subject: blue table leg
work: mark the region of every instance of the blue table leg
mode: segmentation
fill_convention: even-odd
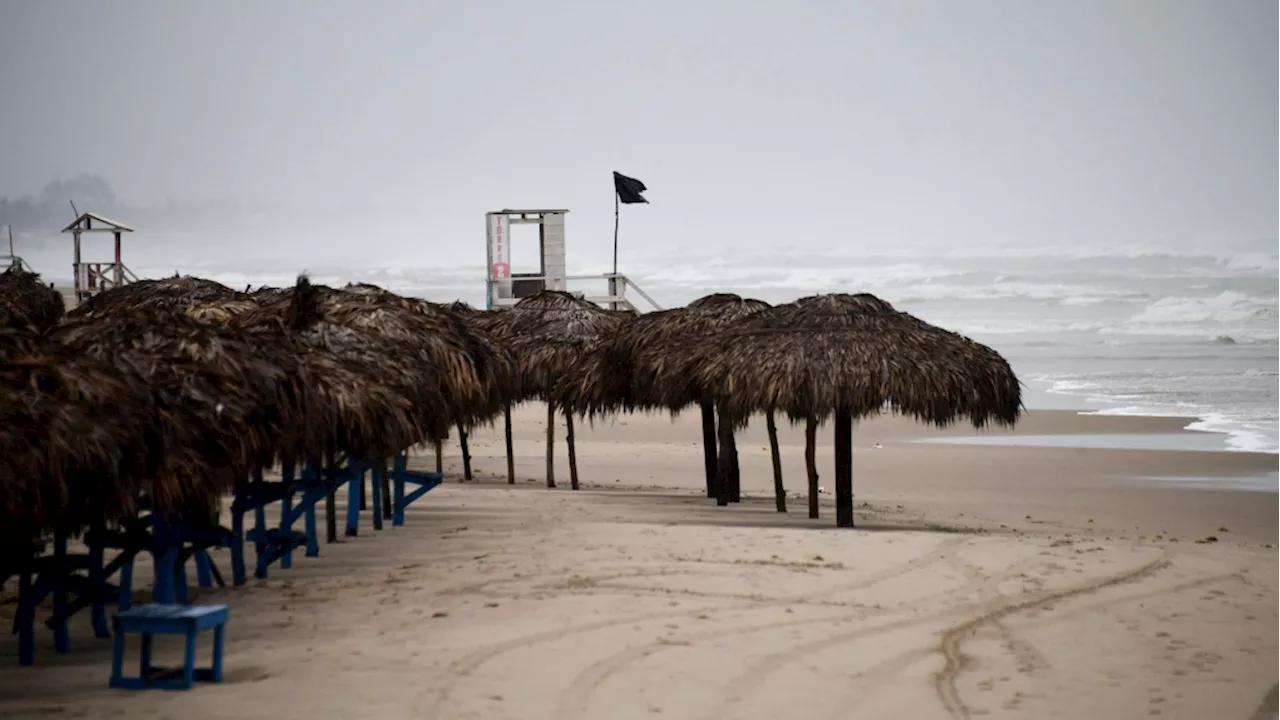
[[[265,506],[258,503],[254,510],[254,535],[259,539],[255,542],[256,560],[255,578],[264,579],[268,577],[268,568],[267,557],[270,547],[266,542],[267,532]],[[253,477],[254,482],[260,489],[262,486],[262,472],[260,468],[254,470]]]
[[[95,542],[89,549],[89,568],[90,586],[96,594],[91,606],[91,621],[95,636],[99,638],[110,637],[111,633],[106,619],[105,606],[105,593],[106,579],[104,575],[104,548],[99,542]],[[101,526],[96,526],[91,530],[100,541],[103,530]]]
[[[34,656],[34,620],[35,610],[32,600],[33,585],[31,572],[25,570],[20,574],[19,583],[19,604],[17,621],[19,629],[19,661],[21,665],[28,666],[33,664]]]
[[[231,551],[233,582],[234,586],[242,586],[247,582],[244,552],[245,535],[244,528],[243,513],[233,509],[232,526],[232,540]]]
[[[110,682],[110,686],[114,687],[119,685],[123,677],[123,667],[125,647],[125,633],[121,632],[116,632],[114,637],[112,659],[112,669]]]
[[[211,560],[207,549],[198,549],[193,553],[196,569],[197,579],[198,583],[201,588],[211,588],[213,585],[213,575],[211,567]]]
[[[153,514],[153,550],[154,580],[153,601],[162,604],[175,604],[175,573],[178,550],[174,542],[174,533],[165,519]]]
[[[304,492],[303,500],[305,509],[306,557],[318,557],[320,552],[319,546],[316,511],[315,506],[319,498],[313,490],[309,489]],[[308,462],[304,474],[304,479],[309,482],[318,480],[319,471],[312,462]],[[306,478],[309,474],[310,479]]]
[[[195,671],[197,637],[197,633],[194,626],[187,631],[186,638],[185,655],[183,673],[183,687],[188,689],[194,687]]]
[[[281,527],[286,538],[292,535],[292,526],[293,494],[289,493],[282,500],[282,516]],[[282,467],[282,481],[291,485],[295,479],[295,466],[293,462],[283,462]],[[292,567],[292,546],[281,556],[280,562],[281,568],[288,569]]]
[[[225,641],[225,625],[219,625],[214,630],[214,644],[212,665],[211,672],[211,678],[213,682],[221,682],[223,673],[223,664]]]
[[[121,566],[120,571],[119,589],[117,605],[119,611],[125,611],[130,609],[132,605],[132,584],[134,565],[136,555],[131,557]]]
[[[67,576],[70,570],[67,561],[67,538],[65,533],[56,531],[54,541],[54,553],[51,588],[53,596],[53,604],[54,638],[56,651],[62,653],[70,652],[67,616]]]
[[[383,530],[382,503],[382,477],[380,468],[380,464],[375,464],[371,469],[370,475],[371,479],[371,503],[373,523],[374,530]]]
[[[152,634],[144,631],[141,635],[140,676],[144,681],[148,679],[151,673],[152,661]]]
[[[407,458],[403,455],[397,455],[394,460],[392,480],[394,496],[393,507],[393,527],[403,526],[404,522],[405,498],[405,480],[403,474],[407,466]]]
[[[176,602],[185,604],[190,602],[189,589],[187,580],[186,563],[180,560],[181,548],[178,548],[175,553],[173,580],[174,586],[174,595]]]
[[[308,503],[304,514],[305,518],[306,548],[305,553],[307,557],[318,557],[320,552],[318,539],[317,520],[315,506],[308,497]]]
[[[360,502],[364,481],[364,471],[357,473],[353,472],[348,484],[347,522],[345,535],[349,537],[358,536],[358,531],[360,508]]]

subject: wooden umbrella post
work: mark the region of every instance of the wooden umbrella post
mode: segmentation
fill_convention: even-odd
[[[852,486],[852,415],[847,408],[838,408],[835,416],[834,429],[835,491],[836,501],[837,527],[854,527],[854,506]]]
[[[710,400],[704,399],[700,404],[702,424],[702,430],[704,450],[704,461],[706,477],[706,494],[708,498],[716,498],[717,454],[717,439],[716,420],[714,404]]]
[[[470,482],[473,478],[471,464],[471,456],[469,451],[468,436],[467,430],[460,422],[457,427],[459,435],[460,445],[462,455],[464,474],[464,482]]]
[[[443,444],[441,440],[438,439],[434,441],[435,457],[436,473],[443,473]]]
[[[732,454],[734,450],[732,423],[722,409],[718,414],[719,455],[718,470],[716,477],[716,498],[718,506],[726,506],[730,503]]]
[[[729,502],[737,503],[741,501],[741,480],[739,458],[734,431],[731,424],[730,430],[727,436],[729,465],[728,469],[729,489]]]
[[[383,518],[388,520],[393,518],[393,507],[392,488],[388,461],[386,457],[379,460],[379,473],[378,482],[380,482],[381,492],[382,512]]]
[[[548,399],[547,406],[548,410],[547,417],[546,442],[546,479],[548,488],[556,488],[554,469],[554,432],[556,419],[554,402]]]
[[[571,485],[572,490],[580,490],[576,458],[574,427],[574,422],[571,412],[565,411],[566,425],[566,439]]]
[[[786,493],[783,480],[782,464],[778,440],[777,428],[774,415],[772,411],[766,413],[767,430],[770,446],[774,484],[776,511],[782,513],[787,512],[786,501]]]
[[[508,484],[515,484],[515,475],[513,450],[512,429],[511,404],[509,400],[504,403],[504,423],[505,445],[507,469]]]
[[[805,437],[805,459],[808,484],[808,495],[809,517],[813,519],[819,518],[819,478],[816,466],[816,443],[817,421],[811,417],[806,420]]]

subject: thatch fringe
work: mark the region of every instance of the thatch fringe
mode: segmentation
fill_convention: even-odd
[[[736,423],[753,414],[770,411],[785,412],[794,422],[846,413],[857,419],[888,409],[936,425],[948,425],[964,417],[980,428],[988,423],[1013,424],[1021,412],[1021,385],[1007,362],[991,348],[893,309],[888,303],[869,295],[828,295],[805,298],[764,312],[697,345],[672,349],[654,384],[666,403],[677,403],[700,389],[710,390]]]
[[[476,320],[478,326],[489,331],[498,343],[509,350],[515,358],[519,381],[516,399],[551,399],[557,385],[562,379],[572,374],[577,363],[603,344],[610,341],[629,321],[625,315],[605,310],[589,302],[560,291],[543,291],[524,299],[509,309],[489,312]]]
[[[661,409],[678,412],[702,400],[702,389],[690,384],[688,379],[677,381],[684,390],[672,386],[670,361],[673,355],[770,307],[768,303],[727,293],[717,293],[698,299],[687,306],[644,314],[623,325],[612,340],[586,355],[578,365],[575,372],[565,374],[555,390],[557,403],[577,413],[591,417],[625,411]],[[667,385],[661,388],[656,385],[661,382]]]

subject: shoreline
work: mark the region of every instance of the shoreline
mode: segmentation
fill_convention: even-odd
[[[1189,414],[1155,412],[1139,413],[1131,412],[1137,408],[1130,401],[1127,405],[1125,399],[1093,394],[1069,392],[1054,389],[1055,383],[1040,378],[1024,381],[1034,404],[1029,410],[1073,411],[1085,415],[1109,417],[1160,418],[1179,420],[1186,422],[1180,430],[1222,436],[1223,450],[1233,452],[1253,452],[1280,456],[1280,443],[1266,435],[1266,431],[1254,429],[1219,429],[1213,426],[1225,422],[1243,424],[1243,421],[1233,421],[1220,417],[1215,417],[1215,413]],[[1257,444],[1260,439],[1268,448],[1259,448]],[[1277,429],[1271,428],[1273,437]]]

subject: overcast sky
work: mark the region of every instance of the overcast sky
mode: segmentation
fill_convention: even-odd
[[[0,196],[35,194],[50,179],[94,171],[109,179],[122,199],[135,204],[221,198],[297,211],[277,237],[289,246],[316,211],[315,255],[337,254],[340,238],[376,260],[483,259],[483,212],[504,207],[567,207],[570,254],[606,257],[613,227],[612,169],[647,182],[652,205],[623,208],[623,243],[655,248],[727,246],[1045,246],[1109,243],[1190,248],[1273,240],[1277,233],[1277,3],[1272,0],[972,0],[824,2],[521,0],[479,2],[271,0],[172,2],[0,0]]]

